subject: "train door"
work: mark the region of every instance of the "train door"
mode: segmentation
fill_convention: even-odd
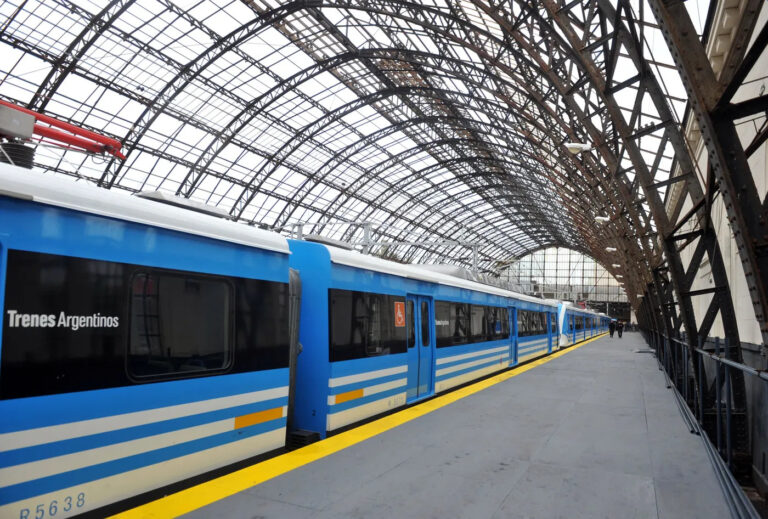
[[[575,344],[577,341],[576,320],[576,316],[572,314],[569,317],[570,326],[570,330],[572,335],[572,344]]]
[[[552,353],[554,337],[553,338],[551,322],[552,318],[551,314],[548,312],[545,313],[546,319],[546,327],[547,331],[548,343],[547,353]]]
[[[510,354],[511,364],[515,366],[518,362],[518,341],[517,318],[517,309],[513,307],[508,307],[510,338],[510,345],[511,349]]]
[[[406,303],[407,307],[406,316],[407,320],[408,350],[408,377],[407,400],[412,401],[432,394],[434,390],[434,355],[435,343],[434,332],[433,301],[431,297],[412,295],[408,295]]]
[[[551,322],[550,327],[552,335],[552,344],[551,351],[555,351],[559,349],[559,337],[560,333],[558,325],[557,313],[550,313],[550,318]]]

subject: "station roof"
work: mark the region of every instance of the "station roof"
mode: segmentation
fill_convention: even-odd
[[[288,234],[300,222],[306,232],[358,243],[364,236],[360,222],[372,222],[376,254],[401,261],[470,263],[472,244],[479,248],[481,268],[489,269],[549,245],[577,249],[609,264],[604,248],[637,229],[638,222],[653,231],[647,206],[624,207],[613,175],[622,174],[626,190],[638,189],[617,135],[623,131],[594,80],[586,80],[584,51],[634,128],[649,128],[635,138],[646,162],[661,183],[674,171],[674,155],[664,134],[664,125],[681,123],[685,108],[682,86],[657,28],[639,2],[605,2],[599,18],[586,3],[463,0],[455,1],[280,2],[272,0],[158,0],[68,1],[16,0],[0,4],[1,98],[112,136],[123,142],[126,161],[37,148],[36,167],[85,179],[106,188],[132,191],[164,191],[223,209],[238,221]],[[632,51],[644,48],[648,69],[662,87],[674,120],[667,120],[640,92]],[[573,141],[609,148],[619,162],[608,165],[599,153],[570,154],[565,144]],[[639,30],[635,47],[616,40],[615,23]],[[694,21],[703,19],[693,2]]]

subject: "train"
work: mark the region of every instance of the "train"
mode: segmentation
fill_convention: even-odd
[[[606,332],[609,317],[559,301],[539,299],[412,265],[405,265],[318,242],[288,239],[277,233],[143,197],[104,190],[85,184],[0,163],[0,305],[3,317],[0,352],[0,516],[24,519],[70,516],[114,508],[178,482],[315,441],[386,413]]]

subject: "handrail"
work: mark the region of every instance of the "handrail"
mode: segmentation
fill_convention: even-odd
[[[743,364],[713,353],[702,348],[694,348],[695,351],[704,355],[715,361],[723,363],[740,370],[741,371],[768,381],[768,371],[764,370],[759,370]],[[684,346],[688,346],[687,342],[681,339],[667,337],[665,334],[659,334],[667,339],[682,345]]]
[[[656,330],[646,330],[646,339],[655,351],[660,370],[664,371],[668,386],[673,390],[684,418],[692,433],[700,434],[704,443],[731,512],[733,518],[759,518],[753,506],[736,481],[732,473],[734,467],[733,422],[733,406],[731,384],[731,369],[735,369],[768,382],[768,371],[757,369],[727,357],[730,349],[727,338],[724,343],[725,356],[721,355],[721,343],[719,337],[714,340],[715,353],[703,349],[701,337],[697,347],[690,348],[688,341],[677,337],[670,337]],[[704,391],[698,390],[698,397],[689,394],[689,380],[692,375],[690,367],[698,371],[698,382],[702,383],[704,357],[719,363],[720,367],[715,369],[714,378],[715,395],[712,403],[714,404],[716,434],[711,438],[701,434],[704,430]],[[681,348],[674,348],[675,344]]]

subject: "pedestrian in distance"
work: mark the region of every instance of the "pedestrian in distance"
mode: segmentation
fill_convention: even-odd
[[[615,320],[611,320],[609,324],[609,327],[610,337],[613,338],[615,330],[616,330],[616,324]]]
[[[624,323],[623,321],[619,321],[616,326],[616,328],[618,332],[618,337],[621,339],[624,328]]]

